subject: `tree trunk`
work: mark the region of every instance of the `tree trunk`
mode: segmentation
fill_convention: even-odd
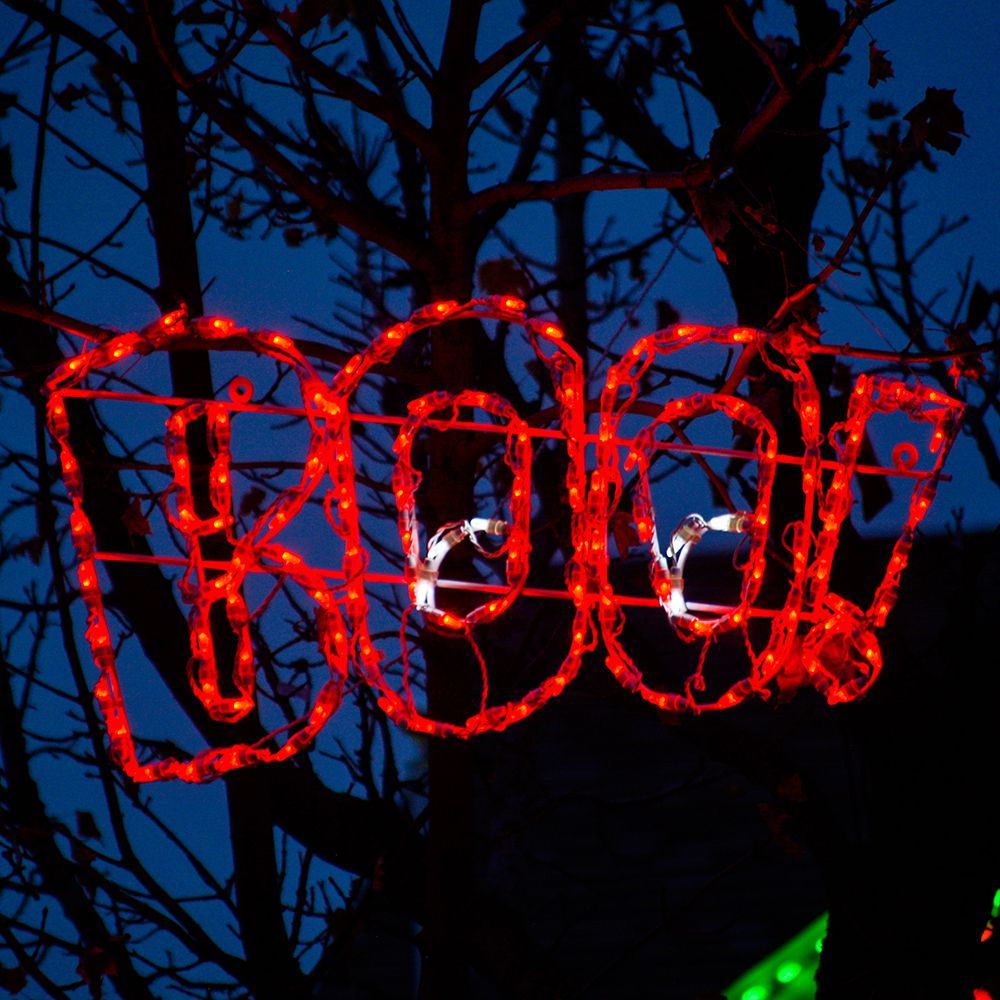
[[[175,83],[144,23],[135,45],[141,69],[135,86],[148,180],[147,202],[154,236],[159,273],[159,302],[163,310],[185,305],[191,316],[202,315],[203,307],[197,249],[188,190],[186,146]],[[225,776],[235,881],[237,914],[253,992],[260,1000],[276,1000],[305,995],[305,983],[292,951],[283,916],[280,875],[277,868],[268,777],[253,771]],[[214,394],[208,351],[174,352],[169,357],[173,395],[210,400]],[[196,513],[203,518],[213,512],[208,486],[208,471],[211,461],[204,419],[190,423],[187,433],[192,472],[192,489]],[[212,640],[220,664],[235,663],[236,639],[223,614],[212,617]],[[202,538],[203,551],[208,559],[227,559],[231,553],[223,535]],[[169,3],[155,7],[160,45],[172,45]]]

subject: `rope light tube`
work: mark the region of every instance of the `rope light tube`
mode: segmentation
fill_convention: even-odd
[[[336,502],[327,506],[333,528],[345,540],[346,617],[351,629],[351,654],[362,675],[377,692],[379,706],[399,725],[424,734],[465,738],[478,733],[501,730],[525,718],[562,691],[577,674],[584,654],[597,643],[587,592],[588,569],[581,555],[586,522],[584,386],[582,360],[564,341],[562,329],[549,322],[526,318],[524,302],[511,296],[494,296],[465,303],[439,302],[418,310],[408,321],[389,327],[364,351],[349,360],[332,382],[333,391],[344,412],[363,377],[377,365],[391,361],[406,340],[422,330],[459,319],[497,320],[522,327],[535,356],[549,374],[558,412],[558,425],[567,450],[566,495],[570,508],[573,551],[563,574],[574,609],[569,648],[555,672],[521,697],[494,706],[488,703],[489,671],[475,638],[476,627],[499,618],[513,604],[527,577],[529,566],[530,469],[533,450],[527,425],[501,396],[468,390],[455,394],[440,392],[414,399],[394,445],[398,457],[392,482],[412,608],[423,612],[455,639],[467,642],[480,665],[483,688],[480,709],[461,724],[432,718],[417,709],[406,679],[408,668],[406,621],[400,631],[405,691],[395,690],[386,677],[368,627],[369,606],[365,587],[367,559],[361,540],[349,419],[340,423],[333,447],[332,475]],[[438,609],[433,599],[437,570],[447,551],[464,538],[474,542],[477,531],[490,530],[475,519],[441,528],[432,538],[427,553],[420,556],[415,494],[419,478],[411,466],[413,436],[436,412],[451,410],[455,421],[460,407],[475,407],[506,420],[507,449],[504,460],[513,477],[510,520],[494,532],[504,540],[492,558],[505,557],[508,590],[463,617]]]
[[[62,363],[46,383],[48,427],[58,447],[64,482],[71,502],[70,532],[78,557],[78,581],[88,615],[86,634],[100,676],[93,690],[109,733],[111,754],[128,775],[138,782],[172,778],[199,783],[248,764],[285,760],[307,746],[340,704],[347,667],[347,634],[339,608],[323,577],[273,539],[296,516],[327,471],[329,442],[325,415],[335,409],[321,380],[290,339],[280,334],[254,333],[218,317],[190,320],[182,310],[165,315],[139,333],[126,333]],[[230,429],[226,406],[217,402],[195,401],[175,411],[167,420],[166,448],[173,475],[171,522],[187,542],[187,563],[180,587],[181,597],[191,608],[188,619],[191,654],[187,667],[191,689],[212,720],[234,724],[255,708],[255,670],[247,607],[240,590],[249,571],[269,572],[299,585],[314,603],[317,640],[329,672],[310,711],[291,728],[295,731],[278,747],[276,730],[254,744],[239,743],[203,750],[188,761],[170,757],[140,764],[126,710],[95,560],[95,532],[84,507],[84,478],[72,446],[66,395],[88,375],[127,359],[180,345],[209,347],[228,337],[242,340],[255,350],[289,366],[297,377],[312,438],[299,482],[278,495],[248,533],[237,539],[233,534]],[[215,512],[205,519],[195,513],[187,439],[188,424],[205,416],[213,459],[209,474],[209,500]],[[226,617],[237,638],[232,680],[238,695],[222,695],[209,618],[211,606],[224,601]],[[227,567],[214,578],[207,579],[200,539],[221,532],[234,548]]]

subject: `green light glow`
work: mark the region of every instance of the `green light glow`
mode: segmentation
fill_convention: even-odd
[[[789,983],[798,977],[802,971],[802,965],[797,962],[787,962],[780,965],[775,974],[778,981],[782,983]]]
[[[727,1000],[813,1000],[815,993],[814,977],[819,964],[818,954],[827,931],[827,914],[820,916],[730,984],[723,992]]]
[[[828,915],[824,913],[730,984],[723,993],[730,1000],[812,1000],[815,996],[815,980],[826,935]],[[993,895],[992,916],[994,924],[1000,919],[1000,888]],[[995,925],[992,933],[999,933]]]

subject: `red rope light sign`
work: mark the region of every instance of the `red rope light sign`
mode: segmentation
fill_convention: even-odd
[[[833,705],[853,700],[869,689],[883,665],[876,634],[894,605],[917,526],[927,514],[964,405],[937,390],[861,374],[852,391],[845,418],[825,435],[837,461],[822,461],[821,400],[808,366],[811,345],[795,334],[772,335],[747,328],[678,325],[642,338],[610,370],[601,396],[598,433],[587,434],[583,363],[550,322],[527,318],[522,300],[501,296],[467,302],[436,302],[383,332],[325,384],[288,336],[239,329],[229,320],[170,313],[139,333],[126,333],[65,361],[48,380],[48,417],[72,507],[70,531],[79,559],[78,578],[88,617],[87,638],[100,674],[94,692],[107,724],[113,756],[136,782],[170,778],[199,782],[246,765],[287,759],[310,744],[340,703],[345,679],[352,668],[376,693],[380,707],[397,723],[418,733],[464,738],[519,722],[561,692],[580,670],[583,656],[603,642],[608,667],[619,682],[659,708],[675,712],[725,709],[777,687],[812,685]],[[87,376],[133,357],[182,346],[212,349],[233,338],[288,368],[297,380],[301,408],[311,433],[299,480],[281,491],[247,531],[238,536],[234,528],[230,411],[249,404],[253,386],[242,376],[230,383],[230,400],[175,400],[165,429],[172,480],[168,521],[184,541],[186,552],[179,593],[189,608],[189,685],[207,715],[220,723],[236,723],[256,707],[252,619],[243,592],[249,573],[265,573],[298,586],[312,604],[316,639],[329,675],[305,715],[252,744],[207,748],[189,760],[170,758],[140,764],[128,719],[98,576],[95,532],[84,507],[84,479],[71,443],[66,397],[99,394],[80,387]],[[496,320],[520,328],[555,400],[556,426],[543,431],[528,422],[500,395],[472,390],[427,393],[410,402],[393,445],[396,461],[391,482],[397,513],[402,575],[375,574],[363,538],[354,459],[352,402],[364,377],[392,360],[409,338],[423,330],[458,320]],[[907,519],[869,606],[863,608],[830,591],[830,578],[843,525],[853,504],[852,483],[869,420],[876,414],[898,414],[929,427],[930,469],[911,472],[920,454],[910,442],[897,445],[893,461],[915,484]],[[658,528],[649,471],[658,450],[677,446],[656,437],[714,413],[723,415],[750,435],[757,472],[756,507],[710,517],[690,513],[668,535]],[[754,345],[768,369],[789,383],[803,447],[801,456],[779,455],[777,431],[761,409],[737,395],[707,392],[667,401],[637,434],[623,438],[623,419],[634,414],[643,379],[657,360],[684,349],[709,344]],[[414,439],[431,426],[482,429],[506,441],[502,460],[510,486],[505,516],[470,518],[438,527],[424,546],[417,502],[420,475],[413,462]],[[489,666],[476,638],[477,628],[498,620],[527,594],[565,597],[574,605],[568,647],[555,671],[519,697],[492,705]],[[463,723],[435,718],[418,708],[411,683],[407,620],[411,612],[470,649],[482,675],[480,708]],[[572,549],[564,570],[564,593],[529,589],[532,443],[537,436],[556,438],[565,449],[565,485]],[[661,607],[668,625],[685,643],[700,644],[695,669],[675,691],[648,680],[624,638],[625,605]],[[737,534],[747,541],[736,605],[706,610],[685,596],[685,567],[694,547],[709,531]],[[623,474],[634,475],[631,515],[639,541],[648,547],[651,601],[615,593],[607,535],[626,497]],[[442,568],[450,551],[465,544],[504,564],[505,587],[448,583],[487,594],[484,603],[461,615],[438,605]],[[328,526],[343,545],[342,567],[334,571],[315,569],[278,538],[321,488]],[[409,600],[400,625],[402,683],[390,682],[369,626],[371,582],[405,584]],[[750,661],[746,676],[710,695],[704,669],[709,648],[724,633],[741,633]],[[771,523],[773,482],[780,462],[801,465],[802,517],[776,534]],[[787,550],[787,590],[780,610],[757,608],[777,536]],[[197,511],[189,446],[194,421],[206,429],[209,512]],[[210,617],[218,604],[234,636],[235,660],[221,677]],[[202,540],[224,536],[231,554],[223,566],[204,557]],[[766,637],[751,633],[751,620],[771,619]],[[586,447],[593,446],[596,462],[587,482]]]
[[[772,681],[816,687],[832,705],[853,700],[868,690],[882,668],[881,653],[873,630],[882,626],[897,597],[899,580],[918,526],[928,511],[941,469],[956,434],[963,404],[939,392],[879,377],[860,376],[852,392],[846,421],[833,427],[827,437],[839,456],[831,483],[824,490],[821,477],[820,396],[807,366],[808,346],[802,338],[786,335],[776,338],[756,330],[676,326],[641,339],[610,371],[601,401],[601,421],[597,444],[598,466],[592,479],[593,566],[600,594],[599,617],[610,670],[623,685],[664,710],[689,711],[731,708],[752,694],[767,695]],[[657,357],[705,342],[735,344],[755,342],[769,367],[791,383],[804,447],[802,462],[803,518],[787,526],[792,572],[784,607],[772,618],[769,638],[761,649],[755,649],[747,628],[766,570],[765,552],[770,532],[770,499],[778,456],[775,429],[759,409],[738,397],[707,393],[672,401],[628,444],[624,470],[639,469],[633,512],[640,541],[650,545],[652,586],[676,633],[687,642],[702,642],[702,652],[682,691],[667,691],[651,686],[621,643],[622,609],[608,580],[607,527],[623,492],[617,430],[638,394],[640,380]],[[854,501],[851,486],[867,424],[873,412],[898,412],[933,427],[928,449],[934,458],[933,469],[916,485],[905,525],[870,607],[865,611],[829,591],[830,574],[842,526]],[[756,434],[757,509],[705,520],[699,514],[688,515],[674,531],[665,556],[661,549],[648,487],[647,471],[657,428],[693,418],[718,410]],[[746,533],[750,543],[744,565],[739,604],[710,620],[688,612],[683,595],[685,558],[708,529]],[[742,628],[751,666],[750,673],[713,699],[700,698],[706,687],[703,669],[709,647],[719,633]]]
[[[366,559],[361,539],[349,421],[340,424],[334,445],[335,460],[331,468],[339,518],[334,528],[345,537],[346,616],[351,626],[353,659],[366,680],[379,692],[379,706],[398,723],[421,733],[464,737],[491,730],[500,730],[532,713],[561,691],[577,675],[584,653],[596,645],[587,596],[588,570],[581,556],[587,531],[583,454],[585,435],[583,366],[580,358],[563,340],[562,331],[552,323],[524,318],[524,302],[512,297],[496,297],[467,303],[439,302],[418,311],[409,320],[384,332],[369,348],[349,361],[333,380],[333,390],[344,411],[363,377],[375,366],[390,361],[407,339],[421,330],[455,319],[494,319],[522,326],[532,351],[549,376],[559,412],[559,429],[567,447],[566,481],[574,554],[567,563],[564,580],[575,609],[569,649],[555,673],[520,698],[500,705],[488,706],[489,676],[474,636],[475,625],[496,619],[508,609],[523,588],[528,574],[531,448],[527,425],[517,416],[510,403],[495,395],[468,391],[456,394],[434,393],[414,400],[394,445],[398,458],[392,479],[398,513],[400,540],[406,559],[406,576],[412,604],[471,645],[482,670],[483,689],[480,710],[461,724],[432,719],[417,710],[407,680],[408,655],[403,621],[404,690],[401,694],[388,683],[368,629],[369,608],[364,583]],[[419,553],[419,531],[414,514],[416,480],[409,457],[414,435],[432,413],[448,408],[456,415],[460,407],[472,407],[506,418],[508,446],[505,461],[513,475],[509,521],[493,529],[506,539],[494,556],[506,556],[507,592],[461,618],[432,607],[437,560],[443,546],[459,539],[452,532],[438,538],[422,559]],[[475,540],[475,521],[460,526],[462,534]]]
[[[288,337],[238,330],[231,321],[217,318],[190,320],[181,312],[169,313],[140,333],[127,333],[62,363],[48,381],[47,424],[58,446],[63,477],[72,506],[71,536],[79,558],[78,575],[81,595],[88,610],[87,639],[101,676],[93,690],[109,732],[112,755],[128,775],[138,782],[177,777],[196,783],[249,764],[287,759],[310,743],[340,703],[348,662],[346,629],[335,597],[322,575],[272,539],[292,520],[321,481],[329,464],[327,421],[337,411],[326,386]],[[83,475],[71,445],[66,394],[89,374],[133,356],[168,349],[184,339],[210,347],[221,339],[240,338],[257,351],[291,367],[298,378],[305,415],[311,430],[310,445],[299,484],[280,493],[248,533],[237,539],[233,533],[230,434],[226,403],[195,401],[181,407],[167,420],[167,451],[174,477],[173,493],[177,510],[170,520],[187,542],[187,566],[179,588],[183,599],[191,608],[188,620],[191,654],[187,667],[192,691],[212,719],[232,723],[246,716],[254,707],[255,668],[247,607],[240,590],[249,571],[276,573],[298,584],[315,603],[315,632],[330,674],[310,711],[282,745],[275,745],[276,731],[255,745],[241,744],[206,749],[189,761],[168,758],[149,764],[139,764],[126,710],[97,570],[95,533],[84,507]],[[200,518],[195,511],[186,433],[188,423],[206,417],[210,449],[215,455],[208,475],[212,515]],[[236,660],[231,670],[237,697],[222,696],[209,618],[213,604],[224,601],[226,617],[236,636]],[[233,550],[229,565],[220,575],[207,578],[200,538],[223,531]]]

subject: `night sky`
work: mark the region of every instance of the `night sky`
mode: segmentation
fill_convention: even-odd
[[[852,41],[850,65],[831,79],[825,119],[832,126],[841,107],[848,124],[852,150],[860,155],[870,125],[863,111],[871,99],[890,101],[904,111],[921,99],[927,86],[954,89],[969,133],[956,156],[935,152],[936,172],[918,171],[908,184],[911,198],[919,206],[911,221],[915,244],[942,219],[968,216],[968,222],[920,260],[915,280],[924,293],[943,288],[947,302],[957,286],[956,276],[972,256],[975,275],[989,288],[996,272],[997,205],[993,193],[998,142],[994,122],[997,83],[995,6],[986,0],[954,6],[921,0],[897,3],[880,12]],[[235,318],[244,324],[313,337],[294,320],[300,316],[330,328],[333,300],[351,305],[337,285],[327,249],[317,240],[290,250],[277,234],[234,242],[209,222],[198,245],[203,279],[210,284],[205,310]],[[70,244],[89,245],[122,210],[122,191],[101,177],[70,168],[65,148],[50,139],[42,201],[45,234]],[[615,348],[626,349],[630,339],[654,329],[653,302],[667,297],[687,322],[730,323],[734,315],[723,276],[697,226],[684,244],[696,260],[677,253],[636,312],[640,326],[619,336]],[[955,484],[944,486],[926,524],[940,530],[951,521],[951,508],[964,507],[966,528],[992,528],[1000,518],[1000,491],[984,481],[984,470],[969,439],[959,440],[948,463]],[[59,307],[78,318],[120,329],[142,325],[154,318],[155,308],[144,293],[119,281],[100,281],[80,267],[71,275],[76,288]],[[901,349],[903,337],[874,311],[839,305],[828,298],[821,322],[828,341]],[[11,143],[18,188],[7,199],[7,212],[16,227],[25,223],[35,136],[34,125],[13,110],[2,123],[3,140]],[[587,231],[598,232],[610,215],[627,231],[630,218],[660,211],[664,196],[658,193],[593,194],[588,202]],[[150,283],[156,271],[141,211],[122,233],[123,248],[105,257],[123,269]],[[552,254],[551,211],[534,204],[512,214],[511,228],[542,258]],[[510,36],[515,5],[491,2],[486,8],[480,49],[490,51]],[[895,76],[874,89],[867,87],[867,43],[874,39],[892,61]],[[829,184],[816,216],[816,228],[843,228],[843,203]],[[421,5],[415,21],[430,52],[441,36],[439,5]],[[38,73],[30,67],[12,75],[6,89],[17,90],[28,107],[37,107]],[[137,150],[121,142],[91,115],[118,164],[135,174]],[[82,109],[69,118],[71,132],[86,143],[89,111]],[[712,122],[695,107],[695,128],[706,146]],[[773,3],[767,24],[778,34],[788,9]],[[618,330],[622,318],[612,316],[594,336],[599,341]],[[0,38],[18,21],[7,9],[0,9]],[[45,254],[49,274],[67,259],[55,248]],[[847,274],[835,277],[836,286],[849,295],[857,283]],[[495,245],[486,245],[480,259],[504,253]],[[479,151],[482,160],[503,154],[486,146]],[[545,303],[533,302],[530,307],[545,315]],[[72,65],[58,79],[74,80]]]
[[[825,122],[833,126],[839,106],[849,123],[852,147],[860,154],[869,125],[863,110],[871,99],[891,101],[903,111],[921,100],[927,86],[954,89],[969,133],[956,156],[935,152],[936,172],[919,171],[910,182],[915,238],[931,233],[942,217],[969,216],[969,222],[922,259],[916,278],[922,289],[945,288],[946,300],[955,294],[956,275],[972,256],[975,276],[989,288],[997,282],[996,160],[1000,149],[994,117],[998,89],[996,6],[994,0],[976,0],[958,5],[928,0],[900,0],[877,15],[851,44],[852,62],[831,82]],[[199,243],[202,278],[209,282],[205,312],[232,317],[245,326],[274,329],[307,339],[319,336],[295,318],[334,328],[334,303],[348,304],[327,247],[317,240],[292,249],[276,233],[263,240],[257,232],[235,242],[209,222]],[[76,170],[61,143],[51,138],[42,197],[43,231],[54,240],[89,246],[120,213],[124,202],[117,186],[93,173]],[[640,325],[618,337],[615,354],[625,351],[637,337],[654,330],[654,300],[668,298],[686,322],[722,324],[736,319],[723,276],[703,235],[695,230],[684,245],[689,255],[676,254],[636,312]],[[1000,520],[1000,490],[989,481],[973,443],[961,437],[946,465],[953,481],[943,484],[924,529],[937,534],[953,523],[953,510],[963,508],[965,529],[992,531]],[[60,311],[89,322],[126,331],[155,319],[158,309],[144,292],[117,280],[100,280],[84,267],[72,273],[75,290],[57,305]],[[903,349],[903,337],[877,314],[827,300],[821,323],[828,342]],[[0,122],[0,140],[11,143],[17,189],[5,198],[6,220],[18,229],[27,225],[31,165],[36,141],[34,124],[14,108]],[[610,214],[624,230],[663,209],[663,193],[595,194],[588,200],[587,231],[598,232]],[[154,249],[141,210],[122,232],[122,245],[106,258],[146,282],[155,283]],[[79,136],[107,135],[109,155],[128,173],[141,177],[140,152],[83,109],[68,118]],[[522,245],[532,245],[543,258],[553,254],[550,206],[535,205],[512,214]],[[222,782],[194,792],[178,783],[156,789],[164,814],[180,818],[198,795],[207,813],[221,808]],[[2,442],[9,447],[29,448],[34,428],[30,408],[12,395],[4,400]],[[496,0],[487,6],[482,49],[490,51],[510,36],[515,5]],[[40,74],[30,65],[0,80],[0,91],[15,91],[28,107],[37,108]],[[895,76],[874,91],[867,86],[867,45],[873,38],[892,60]],[[817,227],[843,227],[844,209],[830,184],[817,212]],[[433,14],[421,12],[418,25],[429,51],[433,51],[442,27]],[[868,530],[881,535],[899,521],[903,507],[899,499]],[[66,776],[58,763],[42,759],[37,767],[40,779],[58,782]],[[221,843],[208,845],[204,856],[224,872],[229,850]],[[615,334],[623,320],[616,315],[593,333],[598,343]],[[0,39],[8,37],[20,18],[0,7]],[[88,793],[75,787],[62,803],[67,811],[88,803]],[[69,259],[56,248],[43,252],[50,275]],[[713,126],[703,113],[694,120],[705,149]],[[25,581],[8,568],[0,580],[11,594]],[[837,286],[850,294],[854,278],[838,275]],[[496,243],[484,247],[482,259],[504,254]],[[772,2],[775,24],[788,14],[784,5]],[[547,315],[544,303],[532,302],[528,308]],[[661,261],[650,260],[650,274]]]

